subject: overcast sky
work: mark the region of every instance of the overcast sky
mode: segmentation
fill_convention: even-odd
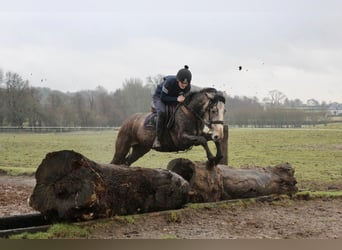
[[[0,0],[0,69],[18,73],[33,86],[43,86],[64,91],[76,91],[95,88],[100,85],[110,92],[122,87],[122,83],[129,78],[140,78],[145,82],[146,77],[161,74],[175,74],[184,64],[188,64],[193,74],[193,84],[203,87],[212,86],[225,91],[232,96],[256,96],[261,99],[274,89],[281,91],[290,99],[298,98],[305,102],[309,98],[327,102],[342,101],[342,1],[316,0],[271,0],[233,0],[167,0],[127,0],[123,1],[109,0],[21,0]]]

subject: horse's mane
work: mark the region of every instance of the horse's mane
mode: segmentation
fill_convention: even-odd
[[[200,92],[216,92],[214,93],[218,92],[215,88],[211,87],[206,87],[208,88],[204,88],[199,91]]]
[[[225,103],[225,99],[222,93],[218,91],[215,88],[209,87],[205,88],[204,88],[198,91],[191,91],[186,97],[185,102],[184,104],[186,105],[190,103],[196,95],[202,93],[206,93],[210,92],[215,94],[214,102],[221,101]]]

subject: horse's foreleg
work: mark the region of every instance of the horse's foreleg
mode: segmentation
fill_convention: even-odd
[[[201,145],[203,146],[204,150],[205,149],[208,160],[211,161],[215,159],[214,155],[212,153],[209,148],[208,144],[206,143]]]
[[[209,167],[213,167],[216,163],[216,158],[211,152],[208,145],[207,140],[204,136],[185,135],[184,135],[183,134],[183,139],[186,139],[191,141],[193,145],[202,145],[206,152],[206,153],[208,159],[208,163]]]
[[[212,168],[213,167],[217,164],[217,160],[216,160],[217,158],[212,154],[210,150],[207,141],[204,145],[203,143],[202,145],[206,152],[208,160],[208,167]]]
[[[222,145],[222,141],[220,140],[218,141],[214,141],[216,148],[216,155],[214,161],[215,165],[219,163],[222,159],[223,157],[221,143]],[[203,135],[206,139],[208,141],[212,140],[211,135],[211,134],[204,133]]]
[[[191,142],[191,144],[196,146],[200,145],[205,146],[203,145],[207,143],[207,139],[203,136],[197,136],[184,134],[183,136],[182,134],[181,140],[186,140]]]
[[[215,159],[217,165],[220,161],[221,161],[223,157],[221,145],[221,141],[215,141],[214,144],[215,142],[216,149],[217,151]]]

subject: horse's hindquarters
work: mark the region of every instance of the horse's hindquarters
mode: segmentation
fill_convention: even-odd
[[[144,128],[144,123],[147,116],[151,113],[137,113],[126,119],[122,125],[119,131],[118,136],[116,141],[115,152],[113,159],[110,163],[114,164],[118,165],[123,164],[129,165],[144,154],[149,151],[152,145],[155,135],[155,130],[149,130]],[[132,154],[129,153],[133,147]]]

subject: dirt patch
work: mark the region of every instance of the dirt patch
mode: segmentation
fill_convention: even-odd
[[[31,176],[12,176],[0,175],[0,188],[1,192],[0,199],[0,217],[24,214],[37,212],[31,208],[28,204],[28,199],[32,192],[35,184],[35,178]]]
[[[221,202],[217,205],[208,204],[176,210],[137,215],[118,217],[92,222],[87,225],[90,229],[90,238],[105,239],[135,239],[139,238],[150,239],[184,238],[189,239],[260,239],[264,238],[281,239],[342,239],[342,199],[335,199],[295,200],[285,199],[280,201],[266,202],[252,202],[246,203],[238,202],[234,204]],[[8,176],[0,176],[0,187],[2,191],[0,198],[0,216],[7,216],[37,212],[28,206],[27,199],[31,194],[35,184],[35,177],[25,176],[14,177]]]
[[[234,206],[228,205],[221,205],[217,207],[187,208],[179,210],[128,217],[119,217],[113,220],[104,220],[101,224],[97,223],[91,227],[91,238],[104,239],[128,239],[132,238],[157,239],[179,238],[194,239],[312,239],[342,239],[342,200],[340,199],[326,201],[322,200],[298,201],[294,201],[288,200],[275,203],[263,202],[251,203],[246,206],[239,204]]]

